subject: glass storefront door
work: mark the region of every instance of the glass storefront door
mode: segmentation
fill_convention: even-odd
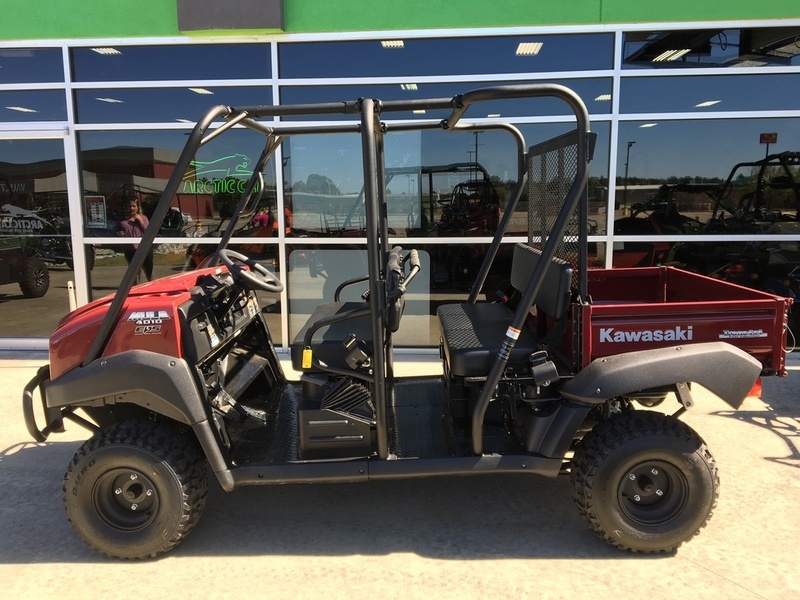
[[[69,205],[68,182],[63,132],[15,132],[0,132],[0,338],[48,338],[58,322],[70,309],[70,291],[76,281],[75,260],[84,253],[74,251]]]

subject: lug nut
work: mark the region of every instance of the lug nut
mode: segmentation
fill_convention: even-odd
[[[632,473],[630,474],[629,474],[628,478],[632,481],[636,480],[636,475]]]
[[[640,495],[637,494],[633,496],[634,500],[634,501],[639,502],[641,501],[641,499]]]
[[[135,511],[136,510],[138,509],[138,504],[134,503],[131,506],[131,510]]]
[[[123,491],[122,488],[116,488],[114,492],[117,496],[118,495],[122,494]]]
[[[146,493],[147,496],[149,497],[153,495],[153,491],[152,489],[148,489]]]
[[[659,471],[655,468],[654,467],[651,471],[651,473],[655,476],[657,476],[659,473]]]
[[[660,489],[657,489],[655,493],[659,496],[663,496],[664,492]]]
[[[130,477],[131,480],[136,480],[138,478],[137,474],[131,474]]]

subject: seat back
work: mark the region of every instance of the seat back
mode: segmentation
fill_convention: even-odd
[[[572,273],[572,266],[567,262],[558,258],[552,258],[536,297],[535,304],[538,310],[543,312],[555,320],[559,320],[565,315],[569,305],[571,293]],[[511,284],[517,291],[524,292],[537,265],[542,258],[541,252],[526,244],[520,243],[515,246],[512,263]]]

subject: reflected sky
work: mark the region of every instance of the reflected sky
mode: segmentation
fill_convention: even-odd
[[[76,100],[77,120],[81,123],[138,122],[146,123],[165,122],[196,122],[214,105],[238,106],[262,104],[272,104],[272,89],[269,85],[259,87],[204,87],[76,90],[75,95]]]
[[[778,142],[769,146],[769,153],[800,150],[800,119],[780,119],[763,119],[731,120],[620,122],[619,127],[619,146],[617,152],[617,176],[624,176],[627,142],[634,141],[630,149],[629,177],[658,178],[692,176],[725,178],[735,163],[756,160],[765,157],[766,145],[760,143],[760,133],[773,132],[778,133]]]
[[[64,71],[62,53],[61,48],[26,48],[20,49],[0,48],[0,83],[64,82]]]
[[[626,113],[649,112],[687,112],[777,110],[797,110],[797,99],[800,95],[800,76],[796,74],[779,74],[775,75],[717,76],[692,76],[625,78],[621,80],[620,111]]]
[[[604,33],[591,34],[539,35],[465,38],[372,40],[364,41],[284,43],[279,48],[280,76],[286,78],[453,75],[491,73],[544,72],[612,69],[613,35]]]
[[[178,80],[208,80],[265,78],[271,77],[270,44],[185,44],[166,46],[115,46],[72,49],[73,81]]]

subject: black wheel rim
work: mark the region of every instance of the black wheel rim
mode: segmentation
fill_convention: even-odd
[[[618,499],[621,510],[631,520],[641,525],[654,527],[668,523],[683,511],[688,501],[689,487],[685,476],[673,465],[664,461],[644,461],[627,470],[619,488]]]
[[[97,481],[93,489],[92,498],[94,509],[101,520],[114,529],[122,531],[137,531],[146,527],[157,517],[159,506],[159,495],[156,487],[149,478],[138,470],[119,468],[104,473]]]

